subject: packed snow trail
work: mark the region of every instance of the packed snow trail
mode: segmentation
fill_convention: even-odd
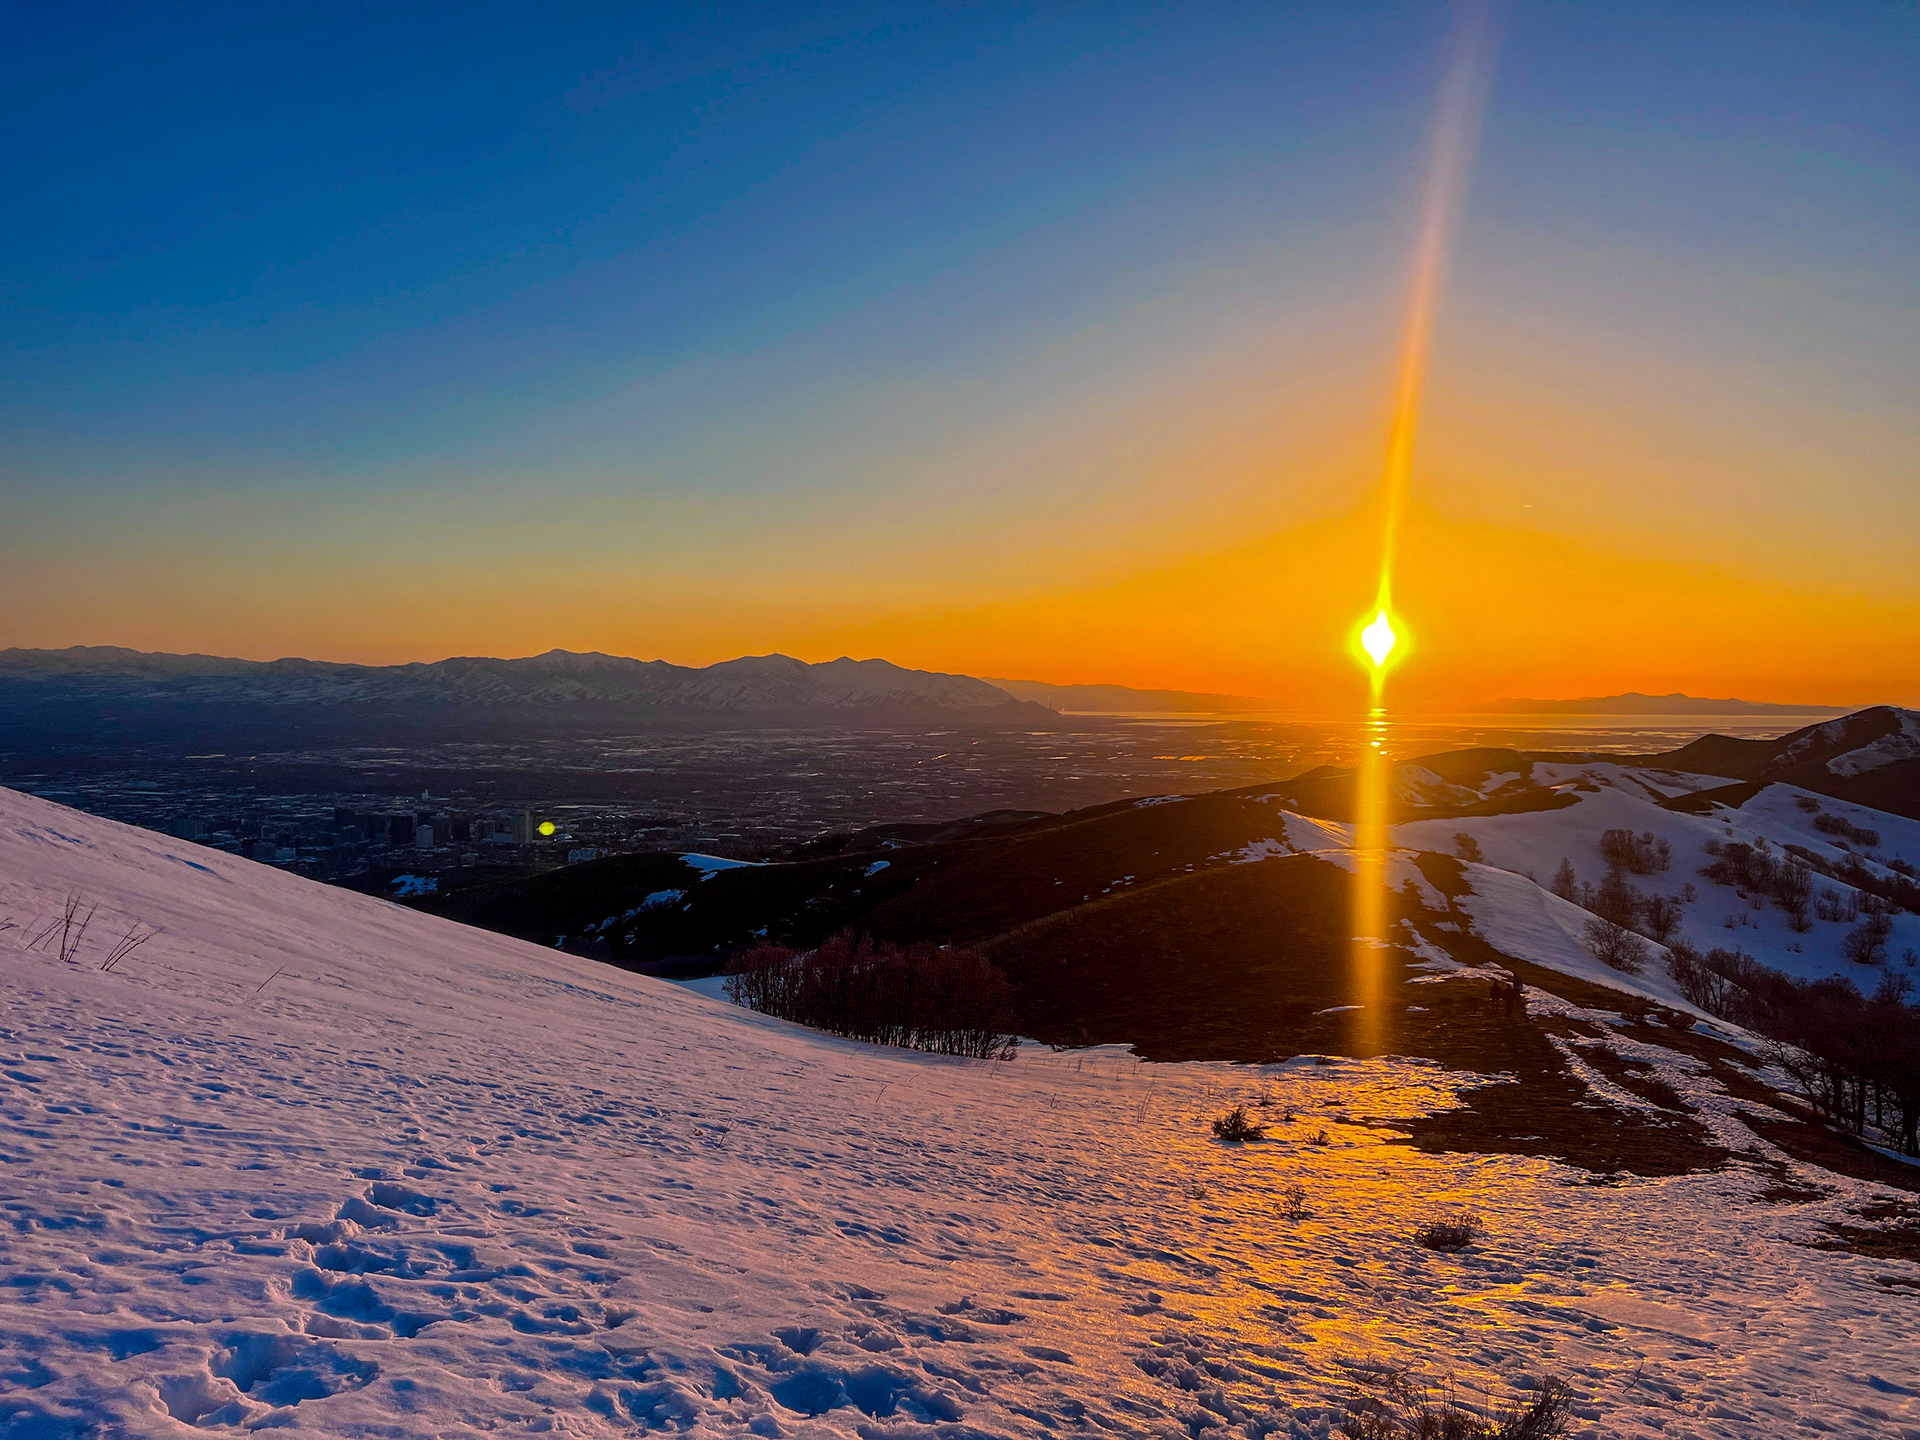
[[[1506,1380],[1551,1369],[1573,1380],[1588,1436],[1920,1435],[1910,1320],[1920,1266],[1806,1249],[1824,1221],[1888,1192],[1806,1171],[1829,1198],[1797,1207],[1755,1205],[1752,1170],[1605,1185],[1549,1161],[1412,1152],[1382,1123],[1446,1107],[1462,1078],[1423,1063],[1297,1061],[1284,1067],[1144,1066],[1114,1052],[1034,1052],[999,1066],[872,1049],[815,1036],[704,997],[0,790],[0,1039],[0,1276],[0,1437],[182,1435],[250,1426],[341,1436],[636,1433],[967,1437],[1088,1432],[1327,1436],[1347,1363],[1364,1357]],[[1484,1217],[1487,1237],[1458,1256],[1419,1249],[1413,1230],[1460,1208]],[[98,907],[75,959],[28,947],[73,894]],[[1239,1100],[1269,1119],[1275,1139],[1239,1149],[1211,1141],[1205,1123]],[[108,974],[97,967],[132,924],[161,931]],[[1306,1187],[1307,1219],[1285,1218],[1287,1183]]]

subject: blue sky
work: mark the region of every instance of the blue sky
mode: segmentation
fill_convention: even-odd
[[[844,7],[45,7],[22,15],[5,59],[4,469],[14,643],[104,642],[411,659],[483,644],[501,618],[482,605],[462,623],[405,586],[510,560],[582,587],[539,613],[553,644],[640,645],[680,658],[851,643],[880,609],[897,620],[1014,598],[1034,581],[1092,588],[1364,504],[1374,465],[1435,90],[1454,14],[1440,5],[1096,4]],[[1422,494],[1456,520],[1528,524],[1602,548],[1655,532],[1654,549],[1820,585],[1894,586],[1912,569],[1920,292],[1920,22],[1911,6],[1510,4],[1437,347]],[[746,605],[736,582],[826,566],[841,575],[840,603]],[[79,555],[119,570],[159,605],[116,592],[66,603],[40,582]],[[258,595],[289,579],[363,625],[364,640]],[[679,603],[739,611],[726,627],[688,623]],[[610,604],[658,618],[651,630],[593,620]],[[374,596],[420,623],[366,626]]]

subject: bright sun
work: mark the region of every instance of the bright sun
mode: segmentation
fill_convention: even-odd
[[[1377,667],[1383,666],[1397,643],[1397,637],[1393,629],[1386,610],[1382,608],[1371,623],[1361,633],[1361,645]]]

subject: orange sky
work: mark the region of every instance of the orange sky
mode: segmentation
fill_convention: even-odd
[[[1053,582],[1039,569],[1020,585],[994,574],[986,587],[1012,593],[941,603],[946,576],[933,585],[846,582],[832,573],[745,573],[726,586],[607,573],[523,574],[515,586],[441,566],[364,594],[312,603],[297,569],[277,588],[256,574],[201,587],[196,602],[131,619],[148,576],[107,569],[79,595],[63,598],[43,643],[79,639],[270,657],[283,653],[387,663],[457,653],[522,654],[557,645],[695,663],[774,649],[809,659],[879,655],[926,668],[1067,682],[1123,683],[1270,696],[1292,710],[1342,709],[1361,703],[1366,689],[1345,648],[1346,631],[1372,598],[1378,517],[1365,507],[1132,571]],[[1393,677],[1393,703],[1435,711],[1506,696],[1557,698],[1638,690],[1843,705],[1920,700],[1920,602],[1904,597],[1773,580],[1701,563],[1631,554],[1550,534],[1451,518],[1416,502],[1406,516],[1396,604],[1410,653]],[[288,646],[260,645],[262,633],[288,636]],[[32,623],[32,606],[10,612]]]
[[[1345,640],[1376,594],[1384,464],[1420,276],[1434,303],[1393,593],[1409,650],[1392,675],[1392,703],[1440,711],[1510,696],[1556,699],[1631,690],[1840,705],[1920,701],[1920,439],[1912,336],[1920,331],[1910,134],[1911,76],[1859,18],[1766,37],[1704,15],[1672,21],[1694,39],[1632,45],[1576,7],[1528,14],[1507,39],[1477,152],[1444,144],[1446,16],[1322,16],[1343,38],[1317,59],[1270,7],[1252,7],[1267,49],[1215,44],[1217,24],[1162,13],[1212,56],[1202,81],[1141,32],[1137,71],[1105,42],[1065,70],[1017,44],[1001,55],[1049,123],[942,88],[955,112],[900,150],[870,117],[814,137],[767,176],[743,172],[723,205],[691,165],[676,210],[618,166],[657,126],[624,112],[564,123],[579,208],[610,226],[594,245],[557,223],[518,176],[496,189],[544,239],[471,249],[464,208],[436,208],[411,281],[379,196],[359,195],[340,235],[367,272],[353,304],[309,253],[314,217],[256,234],[195,203],[178,222],[206,242],[80,264],[52,240],[19,311],[10,434],[0,473],[0,646],[93,645],[385,663],[568,647],[697,664],[777,650],[815,661],[848,654],[971,674],[1249,693],[1307,712],[1354,707],[1366,692]],[[776,154],[821,113],[819,88],[802,86],[766,140]],[[1801,113],[1777,102],[1819,51],[1831,80]],[[1189,128],[1136,130],[1142,75]],[[554,99],[534,87],[521,120],[556,145]],[[730,129],[701,154],[745,166],[758,153]],[[1102,103],[1097,117],[1060,88],[1077,73]],[[118,211],[96,217],[99,243],[122,244]],[[1065,148],[1009,190],[1037,146]],[[178,152],[224,176],[218,146]],[[119,172],[67,200],[112,197]],[[237,180],[165,194],[247,193]]]

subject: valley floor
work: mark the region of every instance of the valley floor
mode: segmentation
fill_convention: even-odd
[[[1920,1435],[1920,1370],[1912,1346],[1920,1263],[1812,1248],[1838,1223],[1905,1196],[1758,1151],[1731,1098],[1670,1051],[1648,1056],[1728,1148],[1756,1157],[1713,1173],[1608,1181],[1542,1158],[1420,1153],[1394,1125],[1444,1108],[1478,1078],[1419,1062],[1297,1059],[1277,1066],[1146,1065],[1115,1051],[1024,1050],[1012,1063],[982,1065],[833,1042],[652,980],[437,920],[0,790],[0,962],[0,1276],[0,1436],[182,1435],[269,1426],[339,1436],[696,1433],[886,1437],[1086,1433],[1328,1436],[1352,1366],[1384,1362],[1499,1390],[1549,1371],[1571,1380],[1586,1436]],[[74,961],[25,944],[72,894],[101,906]],[[1483,1218],[1485,1237],[1458,1255],[1421,1249],[1412,1232],[1463,1209]],[[1208,1121],[1243,1101],[1273,1127],[1268,1142],[1231,1148],[1210,1138]],[[136,922],[160,932],[108,974],[98,969],[112,939]],[[1594,1105],[1645,1104],[1593,1074]],[[1305,1218],[1287,1218],[1288,1185],[1305,1187]]]

